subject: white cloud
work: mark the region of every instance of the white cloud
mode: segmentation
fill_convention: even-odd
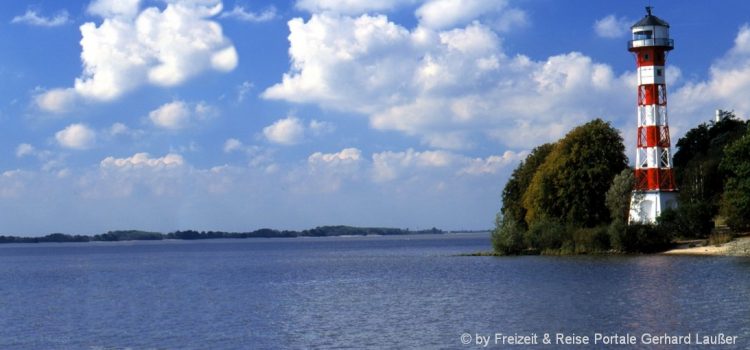
[[[308,128],[313,135],[318,136],[330,133],[334,131],[336,127],[332,123],[328,122],[315,120],[314,119],[309,122]]]
[[[263,129],[263,133],[267,140],[270,142],[283,145],[293,145],[301,142],[304,137],[305,131],[305,126],[300,120],[294,117],[286,117],[288,118],[281,119]]]
[[[327,11],[344,14],[359,14],[371,11],[385,11],[393,9],[400,5],[414,3],[416,0],[381,0],[377,1],[367,0],[298,0],[295,5],[299,9],[315,13]]]
[[[300,103],[313,103],[325,108],[366,115],[374,129],[395,130],[418,138],[431,148],[466,149],[484,139],[494,140],[512,149],[525,149],[556,139],[573,126],[596,117],[612,120],[630,120],[633,101],[622,97],[632,95],[635,90],[635,80],[631,72],[617,77],[610,66],[593,61],[590,57],[574,52],[553,56],[541,61],[534,61],[523,55],[508,56],[502,49],[501,40],[490,26],[475,22],[461,28],[440,31],[419,26],[411,31],[390,21],[386,17],[365,15],[354,17],[313,14],[309,20],[294,19],[289,22],[291,68],[278,83],[265,90],[261,97]]]
[[[734,46],[722,57],[714,62],[710,67],[708,81],[693,81],[689,82],[670,94],[669,107],[671,116],[680,116],[670,118],[670,126],[674,125],[676,129],[685,131],[697,124],[712,119],[715,109],[734,110],[737,115],[747,118],[750,114],[750,102],[747,98],[750,94],[750,26],[744,25],[738,32],[734,42]],[[666,76],[670,75],[669,69]]]
[[[525,11],[515,8],[507,8],[501,12],[500,16],[492,24],[493,28],[501,32],[508,32],[514,29],[527,27],[530,21]]]
[[[94,144],[96,137],[95,131],[83,124],[72,124],[55,134],[55,138],[60,146],[67,148],[81,150],[90,148]]]
[[[634,22],[624,17],[617,17],[611,14],[594,22],[594,29],[597,35],[604,38],[618,38],[623,37],[630,32],[630,25]]]
[[[245,81],[237,87],[237,102],[240,103],[244,101],[249,93],[254,87],[253,83],[249,81]]]
[[[416,10],[416,15],[421,25],[427,27],[437,29],[454,27],[454,26],[468,23],[481,16],[490,13],[498,13],[507,6],[507,1],[497,0],[428,0]],[[520,10],[514,9],[512,15],[504,20],[504,25],[511,25],[515,22],[523,21],[525,17]]]
[[[64,113],[70,111],[73,107],[77,99],[77,95],[73,89],[53,89],[39,94],[34,97],[36,105],[41,109],[48,112],[57,113]]]
[[[231,138],[226,140],[223,147],[223,151],[226,153],[230,153],[236,151],[242,150],[243,146],[242,142],[234,138]]]
[[[375,181],[381,182],[394,180],[400,176],[403,171],[412,168],[439,167],[446,167],[451,165],[455,159],[453,154],[445,151],[428,151],[418,152],[411,149],[400,152],[395,152],[389,151],[372,154],[373,170],[373,177]]]
[[[145,83],[161,86],[176,86],[204,71],[212,69],[223,72],[232,70],[236,67],[238,59],[234,46],[223,34],[221,26],[210,18],[221,12],[222,5],[220,0],[183,1],[167,1],[165,8],[150,7],[140,10],[140,1],[99,0],[92,3],[88,9],[89,13],[102,17],[102,23],[87,22],[80,27],[81,38],[83,72],[75,81],[73,92],[89,100],[104,101],[113,100]],[[43,96],[38,102],[46,101]]]
[[[510,151],[506,151],[501,156],[494,155],[484,158],[467,159],[466,161],[467,165],[460,170],[459,174],[477,175],[492,174],[497,174],[499,171],[517,163],[524,159],[528,154],[528,152],[520,152],[518,153]]]
[[[267,8],[259,13],[246,10],[243,6],[236,5],[231,11],[227,12],[223,12],[220,16],[222,18],[231,18],[246,22],[251,22],[255,23],[262,22],[266,22],[277,18],[277,13],[276,8],[272,6]]]
[[[297,181],[295,189],[308,192],[333,192],[339,190],[344,182],[356,180],[359,176],[360,167],[363,161],[361,151],[356,148],[346,148],[338,152],[332,153],[326,153],[318,152],[311,154],[308,158],[308,171],[305,177]]]
[[[24,191],[27,187],[27,182],[34,175],[28,172],[16,169],[17,170],[11,170],[0,173],[0,198],[16,198],[21,197]]]
[[[152,158],[148,153],[140,152],[142,153],[137,153],[130,157],[122,158],[116,158],[109,156],[100,162],[100,167],[107,169],[120,169],[143,168],[154,168],[177,167],[181,166],[185,164],[183,157],[181,155],[171,153],[159,158]]]
[[[22,143],[17,146],[16,151],[16,157],[21,158],[27,156],[34,155],[34,154],[36,150],[31,144],[26,143]]]
[[[15,16],[11,21],[11,23],[16,24],[26,24],[34,26],[53,27],[60,26],[66,24],[70,21],[70,17],[68,12],[66,10],[62,10],[56,14],[52,17],[46,17],[39,14],[34,10],[28,9],[23,15]]]
[[[143,130],[133,129],[124,124],[120,122],[116,122],[108,128],[102,131],[102,133],[107,135],[110,137],[122,137],[120,136],[136,137],[141,136],[144,132]]]
[[[172,130],[177,130],[185,128],[191,125],[194,121],[205,120],[217,114],[214,108],[202,102],[195,104],[190,104],[180,100],[175,100],[159,107],[149,113],[149,118],[154,125],[161,128]]]
[[[308,157],[308,163],[313,165],[318,164],[336,164],[358,162],[361,158],[361,151],[356,148],[346,148],[341,151],[336,153],[324,153],[318,152],[314,153]]]
[[[105,18],[121,17],[130,18],[135,17],[138,12],[141,0],[94,0],[89,5],[87,9],[88,13]]]

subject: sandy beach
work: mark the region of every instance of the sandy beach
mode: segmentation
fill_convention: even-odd
[[[718,256],[750,256],[750,237],[747,236],[737,238],[730,242],[716,246],[714,245],[689,247],[689,243],[686,243],[674,249],[661,253],[667,255],[695,255]],[[700,240],[698,245],[703,244]]]

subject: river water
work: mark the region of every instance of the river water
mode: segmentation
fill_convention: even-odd
[[[520,257],[464,257],[456,254],[490,249],[488,234],[454,234],[385,237],[357,237],[89,243],[0,245],[0,349],[181,349],[438,348],[482,348],[477,339],[490,336],[489,347],[525,349],[548,348],[603,348],[601,344],[560,345],[554,342],[558,333],[580,341],[584,336],[629,334],[638,338],[636,344],[615,347],[621,349],[653,348],[641,342],[644,335],[723,335],[737,337],[734,345],[709,346],[693,344],[663,348],[750,348],[750,259],[723,257],[632,256]],[[538,336],[537,345],[510,346],[502,343],[502,335]],[[551,346],[541,342],[545,333],[550,335]]]

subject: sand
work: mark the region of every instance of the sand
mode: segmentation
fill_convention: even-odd
[[[750,256],[750,237],[746,237],[735,238],[733,241],[717,246],[698,246],[690,248],[686,245],[661,253],[667,255],[694,255],[717,256]]]

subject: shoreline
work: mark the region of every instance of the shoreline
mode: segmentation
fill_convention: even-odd
[[[750,236],[744,236],[742,237],[738,237],[729,242],[719,245],[689,247],[690,242],[684,243],[676,248],[658,254],[661,255],[712,256],[750,256]]]

